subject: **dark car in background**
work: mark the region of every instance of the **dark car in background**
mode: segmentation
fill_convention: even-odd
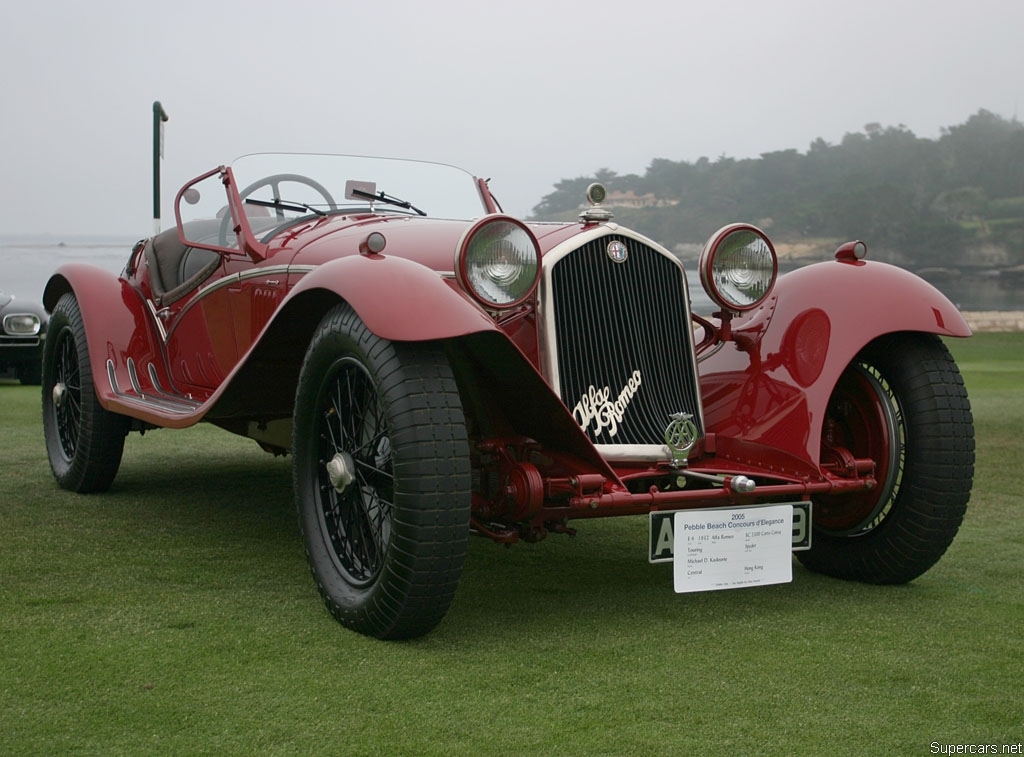
[[[47,316],[41,305],[31,301],[18,298],[0,290],[0,377],[14,376],[23,384],[40,384],[43,344],[47,326]]]

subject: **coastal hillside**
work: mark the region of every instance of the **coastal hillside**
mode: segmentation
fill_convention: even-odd
[[[937,278],[962,274],[1000,276],[1002,285],[1024,288],[1024,124],[981,109],[964,123],[942,129],[939,139],[919,138],[904,126],[866,125],[862,131],[847,133],[838,145],[817,138],[804,153],[794,149],[762,154],[759,158],[738,160],[725,156],[691,162],[654,158],[643,175],[620,175],[605,167],[590,176],[564,179],[534,207],[533,217],[541,221],[576,218],[587,184],[598,180],[605,184],[615,219],[680,252],[704,241],[715,229],[731,221],[747,221],[761,226],[777,241],[782,262],[798,266],[804,258],[848,239],[866,240],[872,259],[888,261]]]

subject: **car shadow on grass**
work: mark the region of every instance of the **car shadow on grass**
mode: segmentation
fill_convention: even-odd
[[[746,589],[675,595],[671,564],[650,565],[647,560],[647,518],[632,516],[580,522],[578,536],[551,535],[540,543],[505,546],[471,535],[461,583],[451,610],[440,626],[420,643],[474,648],[480,638],[501,634],[535,634],[554,638],[612,628],[642,634],[653,628],[688,628],[687,633],[712,633],[719,624],[777,624],[798,616],[805,619],[809,606],[819,605],[831,612],[865,600],[865,594],[880,595],[883,606],[916,593],[912,587],[875,587],[835,580],[808,572],[794,562],[792,583]],[[110,492],[79,499],[102,513],[107,527],[123,529],[126,535],[143,534],[161,553],[165,572],[180,558],[180,571],[189,570],[189,560],[223,551],[230,555],[232,574],[245,575],[269,570],[268,562],[307,583],[309,603],[320,605],[307,571],[293,500],[290,461],[247,448],[199,449],[176,445],[174,450],[131,450]]]

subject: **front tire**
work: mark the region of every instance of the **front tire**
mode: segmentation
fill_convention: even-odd
[[[44,432],[49,460],[54,477],[62,488],[79,493],[103,492],[110,488],[119,468],[130,423],[126,417],[106,410],[100,403],[95,390],[83,320],[78,303],[73,294],[67,293],[61,297],[54,309],[45,343],[42,367],[42,399]]]
[[[923,574],[940,559],[957,533],[969,500],[974,468],[974,431],[970,405],[959,370],[938,336],[917,334],[892,334],[870,343],[854,360],[838,382],[827,407],[822,452],[823,462],[837,449],[847,449],[854,458],[875,460],[878,486],[869,492],[815,498],[811,550],[795,553],[808,569],[841,578],[880,584],[903,584]]]
[[[470,506],[469,450],[461,402],[447,357],[437,345],[394,343],[374,336],[348,305],[338,305],[324,317],[308,348],[297,388],[293,429],[293,477],[300,524],[310,567],[326,606],[340,623],[361,633],[383,639],[411,638],[428,633],[442,620],[456,592],[467,548]]]

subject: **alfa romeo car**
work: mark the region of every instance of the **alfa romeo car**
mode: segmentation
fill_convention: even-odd
[[[47,325],[47,315],[40,304],[31,300],[21,299],[0,290],[0,376],[12,375],[23,384],[40,384],[41,377],[42,354]]]
[[[269,453],[290,455],[298,517],[314,582],[331,613],[346,627],[378,638],[409,638],[430,632],[445,615],[457,589],[471,533],[506,544],[571,533],[583,518],[647,516],[653,525],[647,560],[672,558],[671,512],[736,512],[759,504],[791,510],[795,555],[807,568],[844,579],[891,585],[916,579],[943,555],[961,524],[971,489],[974,463],[973,423],[965,387],[942,338],[971,335],[963,316],[938,290],[903,269],[867,260],[863,241],[844,243],[828,259],[780,276],[772,240],[751,223],[727,223],[706,241],[697,269],[689,271],[667,247],[615,221],[599,184],[590,186],[577,221],[553,223],[522,220],[504,213],[487,180],[438,163],[346,156],[260,154],[211,169],[176,192],[176,225],[134,245],[119,276],[83,263],[62,266],[45,286],[44,304],[52,314],[43,363],[43,416],[48,457],[58,485],[76,492],[101,492],[112,486],[129,433],[207,423],[254,440]],[[715,312],[700,316],[691,309],[688,278],[699,278]]]

